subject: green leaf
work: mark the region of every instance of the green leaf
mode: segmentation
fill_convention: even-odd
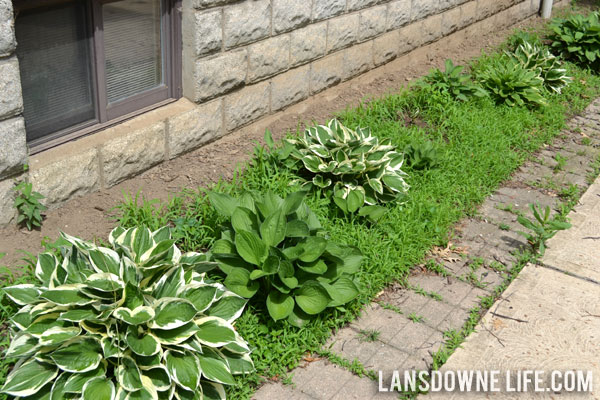
[[[275,247],[281,243],[285,239],[286,233],[286,219],[285,214],[278,210],[268,216],[260,226],[260,233],[263,241],[267,246],[271,246]]]
[[[22,357],[29,354],[34,351],[39,347],[38,339],[28,334],[24,333],[19,333],[14,337],[10,343],[9,347],[4,355],[6,357],[14,358],[17,357]]]
[[[224,282],[225,286],[230,290],[239,295],[246,298],[250,298],[258,291],[259,287],[259,283],[250,279],[250,272],[243,268],[233,268],[227,276]]]
[[[83,388],[83,400],[113,400],[116,393],[115,388],[113,382],[104,378],[97,377],[91,380],[86,383]]]
[[[81,284],[67,284],[48,290],[41,294],[41,297],[55,304],[64,306],[83,305],[90,304],[95,301],[87,297],[80,290],[85,286]]]
[[[247,302],[246,298],[230,293],[226,293],[206,311],[206,315],[222,318],[230,323],[237,319],[241,314]]]
[[[292,312],[295,304],[292,296],[275,291],[271,291],[268,296],[266,302],[268,311],[270,315],[275,321],[283,319],[288,317]]]
[[[210,201],[213,207],[222,215],[226,217],[231,217],[234,211],[237,206],[237,201],[232,197],[226,194],[214,192],[209,192],[208,195]]]
[[[307,263],[315,261],[322,255],[326,248],[328,242],[323,237],[312,236],[307,238],[303,244],[304,252],[299,256],[300,261],[307,262]]]
[[[152,320],[155,316],[155,310],[150,307],[146,306],[140,306],[132,310],[125,308],[118,308],[113,312],[113,316],[125,322],[130,325],[140,325],[148,322]]]
[[[193,284],[183,290],[183,292],[178,296],[192,303],[195,308],[198,312],[205,312],[208,308],[208,310],[212,310],[211,306],[216,296],[217,291],[217,287],[212,285],[204,284]]]
[[[101,363],[98,368],[92,370],[85,373],[79,373],[71,374],[68,378],[63,387],[63,391],[69,393],[81,393],[86,382],[96,377],[104,377],[106,373],[105,363]]]
[[[308,263],[299,263],[297,264],[300,269],[309,273],[316,274],[320,275],[325,273],[327,271],[328,267],[326,263],[322,260],[318,260]]]
[[[197,312],[192,303],[184,299],[168,298],[160,299],[155,303],[155,316],[150,327],[161,329],[173,329],[184,325],[191,321],[196,316]]]
[[[333,307],[345,304],[358,296],[359,291],[355,284],[348,276],[342,276],[332,284],[323,284],[328,294],[332,300],[328,306]]]
[[[233,385],[235,384],[235,380],[231,374],[229,368],[223,358],[215,351],[207,347],[203,354],[198,355],[202,374],[206,379],[222,384]]]
[[[256,265],[260,265],[264,262],[268,255],[267,247],[265,245],[257,235],[251,232],[245,231],[238,231],[235,236],[235,243],[237,251],[242,258],[247,262]]]
[[[236,340],[234,327],[229,322],[219,317],[210,316],[201,318],[195,321],[196,324],[199,329],[195,336],[202,344],[213,347],[221,347]]]
[[[290,194],[284,199],[283,204],[283,214],[288,215],[294,213],[299,208],[303,201],[307,193],[308,192],[302,191],[298,191]]]
[[[55,346],[67,341],[78,336],[81,332],[81,327],[60,327],[56,326],[58,327],[53,327],[45,331],[40,337],[40,346]]]
[[[143,387],[142,380],[142,376],[140,371],[137,365],[133,359],[129,357],[124,357],[119,360],[120,362],[117,368],[116,373],[117,379],[119,383],[122,387],[128,391],[134,391],[139,390]]]
[[[40,291],[32,284],[21,284],[3,288],[2,291],[13,301],[19,305],[34,304],[40,301],[39,297]]]
[[[160,367],[154,368],[147,370],[143,371],[143,376],[149,377],[157,391],[166,391],[170,389],[171,385],[171,379],[168,374],[166,367],[161,364]]]
[[[183,354],[171,351],[167,351],[165,354],[165,359],[167,368],[171,377],[177,384],[186,389],[192,391],[196,390],[200,383],[201,370],[200,365],[197,357],[187,352]]]
[[[98,367],[102,359],[102,350],[100,344],[97,340],[89,338],[85,338],[68,344],[51,353],[50,357],[59,368],[64,371],[76,373],[81,373],[93,370]]]
[[[315,281],[306,281],[300,288],[295,291],[295,300],[299,307],[305,312],[310,315],[314,315],[323,311],[331,300],[325,288]]]
[[[310,231],[307,224],[305,222],[298,220],[292,220],[287,223],[286,228],[286,234],[285,232],[286,237],[290,237],[301,238],[306,237],[310,235]]]
[[[34,359],[23,364],[10,373],[0,391],[9,395],[25,397],[34,395],[49,382],[53,380],[58,374],[58,369],[54,366],[50,364],[40,362]]]
[[[158,338],[150,333],[146,332],[138,333],[138,329],[130,325],[125,340],[129,348],[136,354],[142,356],[151,356],[157,354],[161,349],[161,347]]]
[[[347,204],[347,210],[352,213],[357,211],[364,203],[364,197],[363,193],[358,190],[350,190],[349,192],[346,200]]]
[[[194,322],[191,322],[178,328],[166,330],[158,329],[152,329],[152,333],[154,334],[161,344],[168,345],[173,345],[182,343],[188,339],[196,333],[198,329]]]
[[[226,400],[226,393],[224,389],[223,385],[217,383],[206,381],[201,382],[203,394],[203,400]]]
[[[258,232],[258,225],[255,214],[250,210],[244,207],[236,207],[231,217],[231,222],[232,226],[236,232],[245,231],[254,232]]]

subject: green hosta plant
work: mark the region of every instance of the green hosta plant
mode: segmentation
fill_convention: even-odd
[[[434,168],[439,165],[439,156],[438,152],[431,141],[427,141],[423,143],[412,143],[406,146],[404,150],[407,166],[414,170],[422,170]]]
[[[562,68],[562,64],[559,59],[550,53],[549,49],[544,46],[537,44],[532,44],[528,42],[524,42],[518,46],[513,53],[506,53],[512,58],[520,63],[524,68],[538,72],[539,76],[543,79],[543,84],[546,89],[553,91],[557,93],[561,93],[561,89],[571,82],[572,78],[567,75],[566,69]]]
[[[499,59],[493,60],[477,73],[477,77],[482,85],[496,102],[500,104],[504,103],[510,106],[535,105],[542,106],[547,104],[541,92],[544,82],[536,70],[529,70],[522,66],[520,62],[506,56]]]
[[[181,253],[172,240],[168,227],[152,232],[145,228],[116,229],[111,232],[109,239],[112,248],[99,247],[71,236],[61,235],[71,244],[62,248],[58,257],[52,253],[40,253],[35,270],[38,284],[23,284],[4,288],[5,294],[22,307],[12,318],[12,340],[5,356],[20,359],[0,391],[24,399],[132,400],[137,399],[225,399],[224,385],[235,384],[233,375],[250,372],[253,368],[247,344],[235,331],[232,324],[241,313],[246,301],[220,284],[208,282],[204,273],[216,266],[200,253]]]
[[[571,60],[581,65],[590,67],[598,71],[600,68],[600,12],[595,12],[587,16],[579,15],[574,15],[564,19],[555,19],[551,26],[553,32],[549,37],[553,41],[551,46],[566,59]]]
[[[305,176],[301,183],[304,188],[315,186],[324,190],[345,213],[353,213],[357,211],[362,215],[375,219],[380,216],[383,210],[378,204],[399,200],[407,193],[408,186],[404,179],[406,175],[401,168],[403,164],[403,155],[395,150],[389,139],[381,140],[371,134],[369,128],[359,128],[355,131],[344,126],[334,118],[326,125],[320,125],[306,129],[303,136],[296,140],[287,140],[285,147],[292,158],[296,160],[299,174]]]
[[[439,92],[450,96],[455,99],[465,101],[472,97],[485,97],[487,94],[481,87],[471,81],[470,75],[462,73],[464,66],[455,66],[449,58],[445,63],[445,72],[438,69],[433,69],[424,79],[424,84],[428,84],[435,90]]]
[[[238,198],[224,194],[213,192],[208,195],[212,204],[220,214],[230,220],[223,229],[221,238],[215,242],[212,252],[226,278],[224,282],[228,289],[246,298],[257,296],[265,301],[268,312],[273,320],[287,319],[292,325],[301,326],[328,307],[339,307],[353,299],[360,293],[354,277],[362,261],[362,254],[357,248],[336,243],[326,237],[316,216],[304,202],[305,192],[294,192],[283,199],[272,193],[253,196],[247,193]]]

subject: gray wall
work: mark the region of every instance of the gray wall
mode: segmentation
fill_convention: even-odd
[[[184,99],[89,136],[28,157],[22,113],[23,104],[20,84],[11,0],[0,0],[0,225],[11,222],[15,216],[12,187],[19,179],[27,179],[45,196],[47,205],[53,207],[71,198],[111,186],[166,160],[170,159],[328,88],[390,61],[419,47],[483,20],[488,30],[529,17],[539,10],[541,0],[183,0],[183,75]],[[30,164],[29,172],[23,172],[23,164]]]

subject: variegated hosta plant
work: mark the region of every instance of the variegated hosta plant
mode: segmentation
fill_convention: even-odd
[[[359,128],[355,131],[347,128],[334,118],[326,125],[320,125],[306,129],[303,136],[296,140],[287,140],[287,144],[293,146],[290,155],[299,162],[300,174],[308,175],[302,182],[302,186],[314,186],[332,192],[333,200],[345,213],[360,210],[359,214],[373,217],[381,214],[382,208],[379,204],[401,199],[409,188],[403,177],[407,175],[402,171],[403,155],[395,150],[389,139],[381,140],[371,134],[369,128]]]
[[[232,323],[241,314],[246,302],[243,298],[206,279],[205,272],[216,266],[200,253],[183,253],[173,244],[168,227],[152,232],[146,228],[116,229],[111,232],[109,240],[112,248],[98,247],[91,243],[63,234],[70,245],[62,247],[59,257],[49,253],[40,253],[35,270],[39,285],[25,284],[4,288],[6,295],[22,307],[12,318],[12,340],[5,356],[20,359],[0,390],[10,395],[26,399],[73,399],[94,400],[225,399],[224,385],[234,384],[233,375],[250,372],[253,368],[247,344],[233,328]]]
[[[538,72],[543,81],[543,85],[547,89],[557,93],[561,93],[561,89],[571,82],[572,78],[567,75],[566,69],[562,68],[562,64],[558,58],[551,54],[548,48],[539,44],[532,44],[528,42],[523,42],[517,47],[513,53],[506,53],[512,58],[520,63],[524,68]]]

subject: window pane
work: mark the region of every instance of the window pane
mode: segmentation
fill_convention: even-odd
[[[125,0],[103,4],[104,43],[106,63],[107,96],[110,104],[156,87],[163,83],[163,75],[161,45],[161,13],[160,0]]]
[[[19,14],[16,23],[16,32],[18,44],[17,50],[20,66],[24,103],[24,115],[27,126],[27,140],[33,140],[54,132],[95,118],[95,97],[93,91],[93,85],[90,41],[88,37],[87,15],[85,5],[80,2],[70,2],[57,8],[37,10]]]

